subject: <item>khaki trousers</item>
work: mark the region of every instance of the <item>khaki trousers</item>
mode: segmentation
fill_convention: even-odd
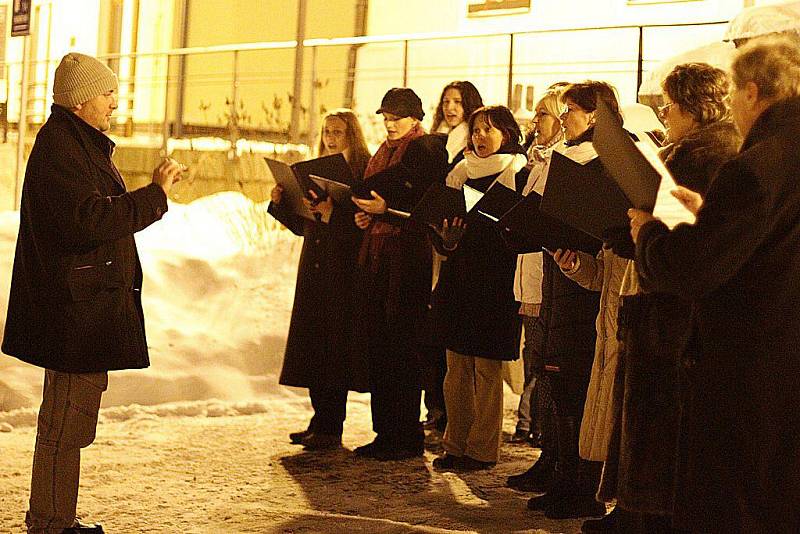
[[[107,388],[108,380],[107,373],[65,373],[45,370],[43,399],[39,414],[32,473],[31,493],[26,521],[29,534],[42,534],[59,533],[65,528],[73,526],[76,514],[80,469],[80,449],[94,442],[99,409],[102,394]]]
[[[447,349],[447,371],[444,381],[444,394],[448,420],[442,443],[445,452],[457,456],[467,456],[483,462],[498,462],[503,418],[503,394],[502,361],[462,355]]]

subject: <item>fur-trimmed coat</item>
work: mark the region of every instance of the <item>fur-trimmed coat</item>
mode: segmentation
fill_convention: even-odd
[[[602,479],[599,494],[605,501],[615,497],[620,505],[627,510],[666,515],[671,512],[679,407],[679,361],[686,347],[690,332],[691,304],[677,295],[648,291],[640,286],[634,263],[630,263],[622,289],[624,296],[619,318],[622,368],[618,376],[625,383],[613,409],[619,414],[609,450],[609,460]],[[679,142],[663,149],[660,155],[677,183],[704,195],[720,167],[735,155],[741,143],[741,137],[732,122],[722,121],[694,130]]]
[[[723,166],[710,188],[694,225],[680,225],[670,231],[657,220],[641,226],[636,254],[637,270],[649,287],[693,301],[692,333],[683,366],[685,380],[680,417],[673,521],[677,528],[694,532],[800,532],[800,396],[796,380],[800,373],[800,306],[800,189],[796,186],[800,168],[800,97],[770,105],[753,124],[739,154]]]

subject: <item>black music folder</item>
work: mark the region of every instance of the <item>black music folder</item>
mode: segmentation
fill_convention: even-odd
[[[544,248],[553,251],[559,249],[580,250],[594,254],[599,248],[601,244],[597,239],[556,219],[544,213],[540,209],[542,198],[538,193],[531,192],[510,211],[499,220],[497,224],[501,229],[510,231],[524,237],[531,248]]]
[[[295,173],[290,166],[280,161],[264,158],[277,184],[281,185],[283,190],[281,202],[286,202],[292,211],[296,214],[312,221],[316,220],[313,214],[303,202],[303,198],[307,196],[307,191],[301,184]]]
[[[310,181],[310,174],[349,185],[353,183],[354,177],[350,167],[343,155],[340,153],[308,160],[302,161],[295,163],[291,166],[300,180],[304,182]]]
[[[312,174],[310,174],[308,178],[336,202],[336,203],[341,204],[350,202],[353,194],[351,186],[341,182]]]
[[[429,224],[440,228],[444,219],[451,221],[456,217],[464,217],[467,213],[463,190],[452,188],[438,182],[433,182],[426,191],[423,196],[411,212],[411,217],[422,223]]]
[[[366,179],[357,183],[352,184],[353,197],[368,199],[372,198],[370,191],[374,191],[390,204],[394,204],[398,199],[404,197],[405,191],[412,188],[411,179],[410,175],[402,164],[397,164],[389,167],[370,176]]]
[[[606,172],[599,158],[582,165],[557,152],[553,152],[544,193],[540,206],[541,211],[559,220],[600,240],[609,234],[610,230],[630,226],[627,211],[633,205],[611,177]]]
[[[515,191],[499,183],[495,182],[468,211],[469,215],[479,214],[487,218],[496,223],[524,198]],[[474,192],[481,193],[465,184],[464,186],[464,196],[475,196]],[[468,192],[468,188],[473,191]]]
[[[606,169],[624,194],[630,201],[633,207],[651,212],[654,208],[661,179],[661,175],[638,148],[628,132],[623,129],[622,125],[602,100],[598,100],[595,129],[593,136],[593,145]]]

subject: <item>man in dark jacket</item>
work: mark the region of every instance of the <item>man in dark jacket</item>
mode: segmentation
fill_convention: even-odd
[[[641,211],[631,210],[631,233],[637,245],[636,262],[640,277],[656,289],[694,301],[693,333],[685,359],[686,393],[680,423],[673,525],[684,531],[711,533],[757,532],[784,533],[800,531],[800,398],[796,381],[800,373],[800,246],[800,189],[796,186],[800,168],[800,50],[792,41],[768,39],[750,42],[733,61],[732,107],[734,119],[745,140],[739,154],[723,167],[709,190],[694,225],[679,225],[670,232],[664,224]]]
[[[107,370],[146,368],[149,364],[141,300],[142,273],[133,234],[160,219],[167,209],[167,194],[183,169],[175,160],[165,160],[153,173],[152,184],[129,193],[111,159],[114,143],[102,133],[110,128],[110,117],[117,105],[117,77],[107,66],[90,56],[70,52],[62,60],[55,73],[52,114],[38,134],[27,164],[23,187],[19,230],[2,351],[45,369],[43,400],[39,413],[30,499],[26,522],[29,533],[102,532],[100,525],[86,526],[75,520],[80,470],[80,450],[94,441],[101,396],[107,385]]]

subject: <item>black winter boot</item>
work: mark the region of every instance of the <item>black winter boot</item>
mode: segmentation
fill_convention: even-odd
[[[581,459],[578,463],[576,492],[571,496],[554,503],[545,510],[546,517],[553,519],[563,519],[585,517],[599,517],[605,515],[605,504],[599,502],[594,498],[598,486],[602,463],[586,461]]]
[[[542,453],[539,458],[526,472],[508,477],[506,485],[511,488],[527,492],[545,492],[549,490],[552,485],[555,473],[556,462],[554,453],[545,449]]]
[[[530,499],[527,507],[532,510],[546,510],[561,500],[578,494],[578,467],[579,463],[578,442],[579,421],[576,417],[566,416],[559,416],[555,418],[558,456],[558,460],[555,472],[555,481],[550,489],[544,495]]]

